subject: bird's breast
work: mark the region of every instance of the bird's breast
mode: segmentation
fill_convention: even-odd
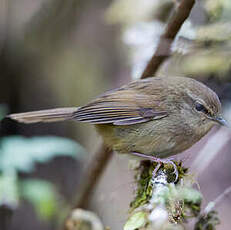
[[[147,122],[138,124],[117,126],[108,124],[100,125],[96,125],[97,129],[102,136],[105,142],[105,144],[109,146],[119,153],[127,153],[136,152],[148,155],[151,155],[162,158],[168,157],[182,152],[190,147],[199,140],[212,128],[213,124],[209,123],[195,124],[186,120],[178,114],[173,114],[169,116],[158,120],[154,120]]]
[[[164,158],[169,156],[174,155],[183,151],[192,145],[195,141],[189,138],[193,136],[190,129],[186,129],[186,127],[180,121],[177,126],[175,121],[171,123],[171,119],[164,120],[164,119],[150,121],[145,123],[138,124],[127,126],[101,125],[96,125],[97,129],[102,136],[106,144],[111,147],[116,151],[120,153],[126,153],[137,152],[149,155],[153,155],[157,157]]]

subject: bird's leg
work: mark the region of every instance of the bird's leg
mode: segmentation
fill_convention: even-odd
[[[171,160],[173,159],[163,159],[148,155],[147,155],[140,153],[136,152],[132,152],[132,154],[136,156],[145,158],[153,162],[157,162],[158,163],[153,172],[153,176],[154,178],[157,172],[161,166],[161,165],[166,163],[167,164],[171,164],[173,166],[174,170],[174,172],[172,172],[176,175],[175,182],[176,182],[178,178],[178,170],[176,164]]]

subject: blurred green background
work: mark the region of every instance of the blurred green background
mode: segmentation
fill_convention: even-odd
[[[91,125],[72,122],[25,125],[3,118],[7,113],[20,112],[58,107],[82,105],[105,91],[119,86],[133,79],[139,78],[147,62],[154,52],[160,36],[172,11],[180,1],[174,0],[136,0],[134,5],[134,0],[100,0],[96,1],[82,0],[0,0],[0,118],[2,119],[0,133],[0,229],[19,230],[39,229],[48,230],[57,229],[71,204],[73,198],[78,192],[78,185],[82,178],[84,167],[99,144],[100,138]],[[158,71],[157,75],[175,75],[192,77],[202,81],[217,92],[222,101],[226,118],[231,124],[231,70],[231,0],[201,0],[196,3],[189,18],[183,26],[172,48],[172,57],[165,62]],[[205,203],[212,200],[230,185],[231,177],[230,159],[231,136],[227,131],[216,127],[210,134],[180,157],[192,170],[197,172],[201,190],[205,197]],[[128,207],[134,190],[132,173],[128,170],[128,158],[114,154],[113,158],[93,194],[89,207],[99,215],[105,225],[110,226],[112,230],[121,228],[127,216]],[[218,230],[229,230],[231,214],[231,198],[226,196],[225,201],[218,208],[221,221]],[[201,163],[197,163],[199,159],[207,159]]]

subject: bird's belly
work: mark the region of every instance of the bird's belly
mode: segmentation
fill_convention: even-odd
[[[101,126],[97,126],[98,131],[102,134],[105,142],[116,151],[120,153],[127,153],[136,152],[148,155],[151,155],[162,158],[168,157],[174,155],[183,151],[189,147],[194,143],[193,140],[189,140],[184,134],[175,132],[174,128],[170,125],[168,129],[162,127],[162,122],[154,121],[145,123],[128,126],[111,126],[105,125]]]
[[[130,128],[129,133],[127,129],[125,134],[118,143],[114,145],[114,149],[120,152],[136,152],[148,155],[153,155],[157,157],[166,157],[169,155],[171,155],[176,144],[174,136],[170,135],[162,134],[158,133],[153,130],[141,129],[140,128],[136,130],[135,127],[131,127],[133,128]],[[121,130],[117,131],[121,136]]]

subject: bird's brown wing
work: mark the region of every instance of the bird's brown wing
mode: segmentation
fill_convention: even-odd
[[[85,106],[81,107],[74,113],[73,118],[79,121],[92,123],[93,124],[104,124],[125,125],[129,125],[146,122],[155,119],[159,119],[164,117],[168,115],[166,111],[162,107],[161,109],[160,103],[156,99],[158,98],[154,95],[150,95],[145,94],[142,90],[137,89],[134,87],[129,87],[127,88],[122,88],[108,92],[98,98]]]

